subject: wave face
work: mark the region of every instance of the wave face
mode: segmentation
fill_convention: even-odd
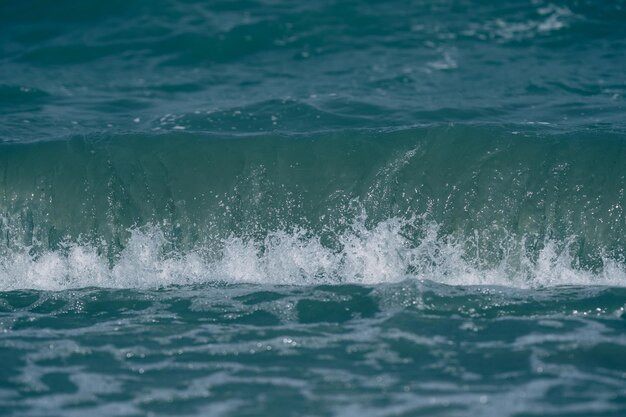
[[[216,281],[299,284],[324,283],[379,283],[414,278],[454,284],[494,284],[520,287],[571,284],[625,285],[626,188],[626,142],[622,134],[600,133],[541,134],[533,131],[513,132],[501,128],[461,126],[384,131],[359,131],[313,135],[215,136],[197,134],[125,135],[78,138],[62,141],[2,145],[0,154],[1,280],[3,289],[28,288],[57,289],[85,286],[136,287]]]

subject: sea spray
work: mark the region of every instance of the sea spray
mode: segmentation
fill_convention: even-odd
[[[88,244],[69,243],[60,249],[31,254],[27,248],[4,253],[0,260],[0,287],[3,291],[21,289],[59,290],[87,287],[120,288],[156,288],[172,285],[202,284],[211,282],[298,285],[331,284],[360,284],[371,285],[397,282],[405,280],[427,280],[450,285],[489,285],[531,288],[570,285],[626,286],[626,269],[622,261],[606,257],[602,258],[602,267],[595,270],[582,268],[572,247],[573,238],[565,242],[546,241],[538,252],[527,253],[523,241],[503,241],[504,256],[487,262],[474,254],[467,242],[441,234],[439,226],[433,223],[424,224],[419,237],[407,238],[406,229],[415,229],[414,221],[392,218],[368,228],[363,217],[335,238],[339,246],[329,247],[321,243],[320,237],[304,229],[271,231],[262,241],[247,237],[231,236],[223,240],[217,248],[198,247],[184,251],[173,251],[163,232],[157,226],[147,226],[130,230],[124,249],[110,261],[99,249]]]

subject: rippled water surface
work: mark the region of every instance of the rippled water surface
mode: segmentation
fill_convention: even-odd
[[[210,286],[176,288],[154,291],[88,289],[55,293],[25,291],[4,293],[0,299],[2,311],[3,380],[1,405],[19,415],[48,415],[51,409],[66,415],[83,415],[87,409],[102,415],[445,415],[589,415],[620,416],[626,407],[624,313],[625,289],[563,288],[556,290],[524,291],[501,288],[451,288],[428,282],[408,282],[393,285],[357,286],[278,287],[266,285]]]

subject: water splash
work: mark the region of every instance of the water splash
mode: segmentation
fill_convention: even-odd
[[[475,249],[475,236],[465,239],[444,235],[436,223],[419,223],[414,219],[390,218],[368,228],[365,217],[360,217],[336,237],[337,244],[324,244],[322,237],[302,228],[272,231],[262,239],[233,235],[221,241],[219,248],[197,247],[188,251],[174,250],[159,227],[147,226],[132,229],[124,249],[111,260],[102,249],[88,243],[68,243],[58,250],[48,250],[38,254],[29,253],[28,247],[6,252],[0,259],[0,290],[34,289],[57,290],[86,287],[147,288],[215,282],[299,285],[355,283],[369,285],[407,280],[427,280],[450,285],[496,285],[522,288],[567,285],[599,285],[626,286],[626,269],[623,262],[606,256],[602,260],[602,267],[594,271],[581,267],[573,252],[573,239],[563,242],[549,240],[535,253],[525,250],[524,242],[511,239],[501,244],[508,250],[495,261],[485,261],[486,256]]]

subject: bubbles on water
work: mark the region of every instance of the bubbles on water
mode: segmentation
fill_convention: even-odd
[[[188,251],[174,250],[159,227],[148,226],[132,229],[124,249],[111,260],[91,244],[69,243],[60,249],[31,255],[26,247],[5,252],[0,258],[0,290],[31,289],[56,290],[85,287],[146,288],[214,282],[298,285],[355,283],[369,285],[407,280],[427,280],[450,285],[498,285],[522,288],[565,285],[626,285],[626,269],[622,263],[607,256],[600,270],[592,271],[579,267],[571,252],[572,242],[547,241],[535,255],[524,250],[524,245],[511,240],[506,243],[508,251],[495,262],[485,262],[478,250],[472,253],[470,239],[461,239],[443,235],[438,224],[394,217],[369,226],[364,215],[335,237],[337,245],[325,245],[320,236],[303,228],[271,231],[262,239],[234,235],[222,240],[219,249],[200,247]]]
[[[539,7],[533,12],[521,18],[514,18],[512,17],[508,19],[498,18],[491,20],[483,24],[470,24],[468,29],[463,32],[464,36],[476,37],[482,40],[492,39],[500,42],[519,41],[526,39],[531,39],[541,35],[547,35],[558,31],[568,27],[572,22],[578,18],[568,7],[564,6],[563,7],[552,4]]]
[[[427,63],[427,68],[433,70],[449,70],[456,69],[458,66],[457,59],[455,59],[455,55],[456,55],[455,51],[451,50],[440,50],[442,55],[440,59],[433,61]]]

